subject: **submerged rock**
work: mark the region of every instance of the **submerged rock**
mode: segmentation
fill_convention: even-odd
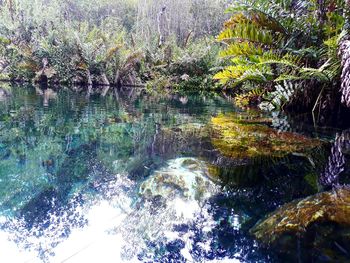
[[[150,197],[161,196],[165,198],[169,198],[177,196],[181,196],[188,200],[202,200],[209,197],[216,192],[216,187],[213,181],[209,177],[208,168],[204,162],[194,158],[179,158],[168,161],[168,166],[156,171],[140,186],[140,194],[146,198]]]
[[[189,152],[200,153],[195,155],[197,156],[206,149],[207,149],[206,145],[209,140],[209,132],[206,126],[200,123],[191,122],[188,123],[171,127],[166,127],[158,126],[159,130],[155,135],[150,151],[151,154],[155,155],[159,155],[169,159],[171,159],[183,152]]]
[[[312,224],[317,223],[331,222],[336,224],[350,226],[350,188],[339,188],[329,192],[323,192],[306,198],[302,200],[293,201],[282,206],[270,214],[251,229],[251,233],[258,239],[267,244],[271,244],[280,238],[285,234],[300,234],[305,233]]]
[[[216,193],[218,189],[215,184],[208,176],[208,169],[206,163],[195,158],[177,158],[169,160],[165,166],[156,171],[140,185],[139,192],[141,197],[134,210],[128,214],[119,227],[115,228],[115,233],[120,233],[125,243],[121,252],[123,258],[128,261],[134,261],[136,257],[145,259],[149,256],[156,255],[158,259],[165,258],[169,258],[169,252],[165,248],[169,245],[179,242],[186,245],[180,246],[175,254],[178,256],[177,261],[185,262],[195,262],[190,252],[196,248],[196,242],[198,242],[196,235],[209,235],[214,229],[217,223],[209,212],[211,206],[207,200]],[[201,230],[195,231],[191,229],[192,226]]]
[[[309,150],[313,149],[322,145],[324,143],[319,140],[306,137],[302,135],[290,132],[281,132],[268,126],[271,121],[268,119],[254,116],[252,117],[242,115],[235,113],[237,114],[222,114],[212,118],[211,123],[213,129],[214,135],[212,139],[212,143],[217,150],[223,155],[232,158],[243,159],[247,159],[266,156],[271,157],[282,157],[291,154],[305,154]]]

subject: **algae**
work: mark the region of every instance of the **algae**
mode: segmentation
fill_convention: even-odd
[[[291,233],[296,234],[304,234],[312,224],[317,223],[330,222],[345,226],[350,226],[350,189],[344,187],[335,189],[332,191],[319,193],[301,200],[293,201],[282,206],[270,214],[264,219],[256,224],[250,231],[256,238],[266,244],[272,243],[280,238],[285,234]]]
[[[266,125],[269,121],[265,118],[261,118],[257,116],[250,117],[236,113],[232,113],[230,114],[221,114],[211,119],[211,124],[213,131],[212,144],[222,154],[227,157],[240,159],[260,157],[283,157],[289,154],[293,154],[302,155],[313,149],[322,145],[323,143],[321,140],[309,138],[303,135],[291,132],[279,131]]]

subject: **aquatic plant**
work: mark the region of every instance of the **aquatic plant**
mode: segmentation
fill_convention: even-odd
[[[311,242],[306,236],[316,230],[322,229],[322,226],[348,227],[350,224],[350,188],[346,185],[341,185],[340,180],[340,175],[345,171],[346,157],[346,153],[349,148],[349,135],[346,130],[341,134],[337,134],[329,155],[328,161],[322,171],[313,175],[311,174],[305,176],[305,180],[314,186],[315,190],[321,189],[325,192],[321,192],[303,199],[293,201],[285,204],[280,207],[260,220],[256,224],[250,231],[253,235],[265,245],[277,245],[279,241],[287,240],[290,236],[296,236],[300,238],[306,237],[307,242]],[[326,236],[331,234],[332,230],[328,229],[324,234]],[[317,247],[317,240],[312,245]],[[321,166],[318,162],[315,166]],[[290,238],[289,239],[290,243],[293,243]],[[331,189],[329,192],[325,190]]]
[[[322,141],[306,137],[302,135],[290,132],[281,132],[266,125],[271,123],[271,119],[266,118],[262,118],[259,116],[246,116],[243,114],[221,114],[211,119],[211,123],[214,134],[212,141],[214,147],[220,151],[224,155],[229,157],[242,159],[259,157],[263,156],[280,157],[290,154],[305,154],[310,150],[322,145]]]

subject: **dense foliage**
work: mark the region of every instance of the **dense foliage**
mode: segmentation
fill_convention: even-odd
[[[139,1],[135,0],[123,1],[115,1],[107,0],[101,1],[81,0],[77,1],[41,0],[33,1],[8,0],[0,2],[0,69],[1,79],[24,80],[29,80],[33,79],[38,82],[56,82],[110,85],[133,84],[159,79],[159,68],[166,68],[165,78],[170,82],[174,82],[173,74],[201,75],[208,72],[209,65],[215,60],[214,50],[208,50],[208,46],[213,42],[208,36],[217,34],[223,21],[222,13],[225,8],[225,1],[221,0],[211,1],[206,0],[190,1]],[[178,77],[175,81],[182,80]]]
[[[108,86],[144,84],[151,89],[177,88],[182,89],[199,89],[217,87],[225,89],[234,94],[234,102],[241,107],[257,105],[266,110],[277,110],[312,111],[316,122],[325,114],[339,111],[340,100],[346,107],[350,107],[350,51],[350,43],[347,29],[348,7],[344,0],[323,0],[275,1],[255,0],[239,1],[217,0],[213,1],[203,0],[189,1],[185,0],[159,1],[155,0],[141,1],[137,0],[119,1],[106,0],[96,3],[90,0],[66,1],[53,0],[48,2],[43,0],[31,1],[7,0],[0,3],[0,79],[13,80],[31,80],[42,83],[76,83],[88,85],[91,89],[93,84]],[[224,27],[220,33],[220,28],[225,19]],[[226,14],[222,15],[229,4]]]
[[[236,3],[226,11],[232,16],[226,22],[222,31],[217,38],[225,47],[220,53],[226,64],[222,71],[214,75],[227,89],[233,89],[236,94],[236,102],[244,106],[256,103],[266,110],[279,109],[289,105],[296,105],[303,109],[312,108],[316,112],[316,107],[325,108],[331,108],[339,95],[341,71],[341,59],[338,53],[339,44],[347,37],[346,23],[347,15],[347,7],[344,1],[265,1],[261,0],[255,1],[248,1]],[[343,103],[347,100],[344,94]],[[348,89],[343,87],[344,92]]]

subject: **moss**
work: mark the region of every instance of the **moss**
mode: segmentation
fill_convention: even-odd
[[[274,242],[287,233],[296,233],[301,234],[307,231],[308,227],[315,223],[330,222],[348,226],[350,225],[350,189],[346,188],[340,188],[330,192],[323,192],[306,198],[302,200],[298,200],[284,205],[273,212],[251,229],[251,233],[258,239],[268,244]]]
[[[247,165],[239,165],[235,166],[225,167],[210,165],[208,167],[208,171],[211,179],[214,181],[220,182],[222,185],[236,187],[234,186],[245,187],[250,187],[255,186],[260,183],[263,177],[261,177],[259,172],[262,167],[256,164],[251,164]]]
[[[318,174],[314,173],[311,173],[307,174],[304,178],[304,179],[309,186],[315,191],[317,192],[319,188],[318,183]]]
[[[241,114],[222,114],[211,119],[211,123],[214,134],[212,140],[212,144],[225,156],[233,158],[251,158],[267,156],[274,157],[282,157],[291,153],[304,154],[309,150],[322,145],[322,141],[306,137],[302,135],[290,132],[280,132],[265,125],[271,122],[265,118],[260,118],[255,115],[252,117],[245,116]]]

